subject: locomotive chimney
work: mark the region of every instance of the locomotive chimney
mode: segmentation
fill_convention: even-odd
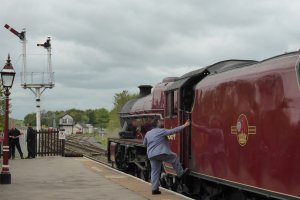
[[[140,90],[139,97],[143,97],[149,95],[147,94],[151,94],[151,92],[152,86],[150,85],[140,85],[139,88]]]

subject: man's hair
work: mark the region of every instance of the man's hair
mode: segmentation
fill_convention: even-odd
[[[157,127],[159,119],[158,118],[154,118],[151,122],[152,127]]]

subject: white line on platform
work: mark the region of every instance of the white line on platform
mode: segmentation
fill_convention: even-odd
[[[95,166],[91,167],[91,169],[92,169],[99,172],[103,172],[103,170],[102,170],[97,167],[93,167]]]

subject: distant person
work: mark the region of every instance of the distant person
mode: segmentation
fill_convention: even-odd
[[[167,129],[161,128],[163,124],[159,119],[152,120],[152,125],[154,128],[146,133],[143,144],[147,147],[147,154],[150,161],[151,167],[151,173],[152,195],[162,194],[159,190],[159,181],[162,163],[162,162],[166,162],[171,163],[179,178],[183,177],[189,170],[187,169],[183,170],[183,169],[177,157],[177,155],[170,150],[169,142],[167,136],[172,134],[177,133],[182,130],[186,127],[190,125],[190,121],[186,121],[184,125],[177,127],[173,129]]]
[[[12,132],[11,131],[11,130],[8,131],[8,135],[9,151],[9,159],[14,159],[15,157],[15,149],[14,136]]]
[[[28,124],[27,133],[27,139],[26,137],[27,144],[28,156],[25,158],[35,158],[36,156],[35,148],[36,134],[32,127],[31,128],[31,123]]]
[[[23,158],[23,153],[21,149],[19,141],[19,137],[21,136],[21,132],[16,128],[15,127],[14,125],[11,130],[9,132],[10,148],[10,154],[12,159],[16,158],[15,157],[15,147],[17,147],[19,154],[22,160]]]

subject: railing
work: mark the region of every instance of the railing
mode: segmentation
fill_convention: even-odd
[[[36,147],[36,151],[37,155],[42,156],[55,156],[60,155],[64,156],[65,139],[59,139],[59,131],[54,131],[42,130],[38,132],[36,137],[37,139]]]
[[[49,86],[54,85],[54,72],[50,73],[51,72],[26,72],[28,73],[21,72],[21,84],[24,85],[51,85]]]

